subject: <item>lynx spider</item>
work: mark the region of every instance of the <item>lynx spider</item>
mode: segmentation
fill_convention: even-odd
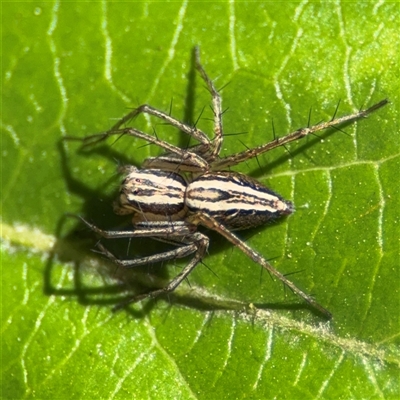
[[[214,138],[210,140],[208,136],[195,126],[190,126],[146,104],[135,109],[122,118],[108,131],[84,138],[84,146],[91,145],[114,135],[127,135],[142,139],[165,150],[163,155],[146,159],[140,169],[129,165],[119,169],[126,175],[120,189],[120,195],[114,206],[114,210],[118,215],[133,214],[133,229],[125,231],[106,231],[82,219],[87,226],[103,238],[123,238],[148,237],[174,245],[174,249],[162,253],[130,260],[119,260],[100,243],[96,244],[101,253],[121,267],[131,267],[185,257],[192,255],[191,259],[178,275],[162,288],[134,296],[113,309],[117,309],[149,297],[153,298],[172,291],[182,282],[205,256],[209,242],[208,237],[196,229],[199,224],[219,233],[244,253],[327,318],[331,318],[331,313],[273,267],[267,260],[234,234],[231,230],[239,230],[257,226],[293,212],[293,205],[252,178],[236,172],[226,172],[229,168],[273,149],[317,132],[365,117],[388,103],[386,99],[367,109],[339,118],[334,117],[329,121],[299,129],[281,138],[277,138],[266,144],[225,157],[219,157],[223,140],[221,96],[201,65],[199,51],[196,47],[195,52],[196,67],[212,97],[212,108],[214,116]],[[185,149],[178,147],[131,127],[121,127],[140,114],[146,114],[160,119],[196,140],[199,144]]]

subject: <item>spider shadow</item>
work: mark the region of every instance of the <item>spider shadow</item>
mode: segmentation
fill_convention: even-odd
[[[55,235],[57,239],[46,263],[44,275],[44,293],[49,296],[60,296],[77,298],[79,303],[83,305],[95,304],[102,305],[114,305],[125,289],[121,278],[115,269],[100,262],[100,258],[89,250],[95,248],[98,238],[77,219],[69,215],[63,215],[57,225]],[[96,222],[100,221],[103,229],[113,229],[117,226],[126,225],[128,221],[114,214],[111,206],[116,194],[106,195],[103,188],[91,188],[72,175],[68,160],[66,149],[64,140],[60,140],[58,146],[61,162],[61,167],[68,192],[78,196],[83,200],[84,209],[79,214],[84,216],[87,220]],[[73,275],[73,287],[62,287],[56,282],[61,273],[59,263],[63,263],[61,268],[70,268]],[[101,154],[111,159],[121,159],[125,162],[124,158],[103,146],[96,149],[96,153]],[[100,275],[103,279],[104,285],[97,287],[91,287],[85,284],[82,278],[85,274],[94,281]],[[95,264],[98,268],[96,278],[93,269],[87,264]],[[109,278],[115,276],[115,281],[111,284]]]
[[[193,126],[196,122],[194,114],[195,107],[196,79],[197,74],[195,65],[196,61],[195,48],[193,48],[191,53],[190,66],[189,71],[187,75],[187,82],[186,95],[184,105],[184,113],[182,121],[183,122],[191,126]],[[180,137],[180,142],[179,147],[184,148],[188,145],[187,140],[187,136],[182,134]]]

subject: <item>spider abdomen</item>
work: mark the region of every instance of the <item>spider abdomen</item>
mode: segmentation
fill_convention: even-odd
[[[189,184],[186,190],[186,197],[185,202],[190,212],[204,212],[213,217],[228,228],[235,230],[245,229],[258,226],[282,216],[292,213],[294,209],[292,203],[283,199],[280,195],[274,192],[259,182],[245,175],[235,172],[216,172],[212,173],[207,173],[197,178]]]

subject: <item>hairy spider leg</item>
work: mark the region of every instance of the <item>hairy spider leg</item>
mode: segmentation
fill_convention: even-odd
[[[80,218],[89,228],[101,236],[108,239],[140,237],[148,237],[163,241],[178,246],[176,249],[153,255],[129,260],[121,260],[117,258],[100,243],[96,244],[100,251],[98,253],[103,255],[120,267],[130,268],[151,263],[161,262],[173,259],[184,258],[194,253],[194,256],[177,276],[168,283],[165,287],[134,296],[121,303],[114,307],[114,311],[118,310],[128,305],[142,300],[146,298],[153,298],[172,291],[185,279],[203,258],[208,248],[209,242],[208,237],[199,232],[193,232],[193,225],[184,221],[171,222],[157,221],[142,222],[134,226],[134,229],[126,231],[109,231],[101,229],[82,218]]]
[[[223,140],[222,113],[222,101],[221,97],[219,93],[216,89],[212,80],[208,76],[200,62],[200,54],[199,47],[195,47],[195,55],[196,67],[207,86],[207,88],[210,93],[212,97],[212,102],[213,106],[212,108],[214,116],[214,137],[212,141],[212,144],[208,152],[205,156],[208,162],[212,162],[218,157],[220,153]]]
[[[240,239],[223,225],[210,216],[205,213],[199,213],[190,217],[189,220],[193,223],[198,223],[209,229],[217,232],[223,236],[242,251],[245,254],[256,263],[260,265],[269,272],[269,273],[277,278],[297,295],[321,313],[328,319],[332,319],[332,314],[310,296],[300,289],[292,282],[286,278],[283,274],[278,271],[270,264],[266,261],[267,260]]]
[[[280,138],[277,138],[266,144],[246,150],[245,151],[228,156],[215,161],[212,165],[212,170],[216,171],[227,168],[256,157],[277,147],[283,146],[288,143],[292,142],[319,131],[328,129],[347,122],[351,122],[366,117],[373,112],[388,104],[388,100],[384,99],[367,109],[363,110],[341,117],[309,127],[299,129]]]

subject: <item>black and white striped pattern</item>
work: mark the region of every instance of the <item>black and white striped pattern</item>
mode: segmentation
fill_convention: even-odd
[[[182,176],[171,172],[159,170],[142,170],[132,167],[123,182],[121,186],[117,207],[122,214],[137,212],[144,215],[145,219],[156,220],[174,220],[181,217],[186,213],[184,201],[186,188],[186,183]]]
[[[204,212],[213,217],[230,229],[240,230],[260,225],[284,215],[292,213],[294,209],[292,203],[285,200],[279,195],[248,176],[234,172],[216,172],[202,175],[189,184],[186,193],[186,204],[191,212]]]
[[[143,220],[156,220],[160,221],[175,220],[186,216],[187,212],[193,213],[200,212],[206,213],[225,225],[229,229],[238,230],[258,226],[275,219],[293,212],[293,205],[274,192],[248,176],[234,172],[217,172],[203,174],[187,185],[184,179],[181,175],[168,171],[148,169],[140,170],[134,167],[130,167],[121,187],[120,194],[116,208],[120,214],[138,213],[143,216]]]

